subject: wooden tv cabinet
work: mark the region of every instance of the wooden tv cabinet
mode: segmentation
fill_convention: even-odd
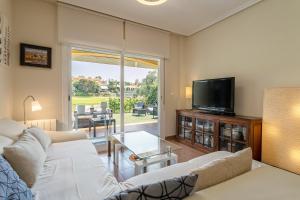
[[[176,139],[180,142],[197,149],[205,153],[208,153],[216,151],[226,151],[235,152],[251,146],[253,153],[253,159],[260,161],[261,159],[261,146],[262,124],[262,119],[260,118],[243,116],[234,116],[214,115],[203,113],[197,110],[176,110],[176,131],[177,129]]]

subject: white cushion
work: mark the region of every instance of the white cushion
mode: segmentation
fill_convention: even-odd
[[[192,171],[191,174],[197,174],[198,176],[197,184],[195,186],[195,191],[198,191],[209,187],[225,181],[235,177],[251,170],[252,160],[252,153],[251,148],[247,148],[232,155],[233,156],[226,157],[222,159],[218,159],[211,162],[204,166],[199,168]]]
[[[44,168],[37,181],[33,187],[32,190],[39,193],[40,199],[55,200],[97,200],[104,199],[121,190],[115,177],[107,171],[107,165],[102,162],[101,158],[97,153],[95,148],[90,140],[77,140],[73,141],[60,143],[54,143],[49,146],[47,153],[47,157],[44,166]]]
[[[14,141],[10,138],[4,136],[0,136],[0,154],[4,153],[3,152],[3,148],[12,144],[13,144]]]
[[[34,184],[39,174],[42,169],[44,162],[46,158],[46,155],[41,145],[35,137],[30,134],[25,133],[11,146],[4,147],[4,152],[3,154],[8,161],[23,181],[30,187]]]
[[[51,139],[49,135],[46,133],[40,128],[36,127],[31,127],[33,128],[29,128],[24,131],[25,133],[29,133],[35,137],[40,143],[44,150],[47,151],[48,148],[51,143]]]
[[[25,125],[12,120],[6,119],[0,119],[0,135],[8,137],[16,141],[26,128],[26,126]]]

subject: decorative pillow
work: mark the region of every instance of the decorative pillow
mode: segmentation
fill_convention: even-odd
[[[128,195],[129,194],[125,191],[123,192],[121,192],[116,195],[105,199],[106,200],[129,200]]]
[[[251,170],[252,162],[252,152],[251,148],[248,148],[241,151],[237,152],[231,156],[226,157],[222,159],[215,160],[205,165],[198,169],[192,171],[191,174],[197,174],[198,176],[197,184],[195,186],[195,191],[198,191],[217,184],[235,177]]]
[[[0,154],[4,153],[3,152],[3,148],[6,146],[8,146],[14,143],[14,141],[10,138],[4,136],[0,136]]]
[[[51,139],[49,135],[42,130],[41,128],[36,127],[32,127],[30,128],[29,128],[25,130],[24,129],[24,133],[29,133],[35,137],[40,143],[44,150],[47,151],[48,148],[51,143]]]
[[[28,133],[24,133],[17,142],[10,146],[4,147],[4,153],[3,153],[5,157],[23,181],[25,181],[30,188],[35,182],[43,166],[43,164],[46,158],[46,155],[41,145],[35,137]]]
[[[112,197],[105,199],[108,200],[141,200],[148,199],[146,200],[165,199],[163,200],[172,199],[182,199],[190,195],[196,183],[198,176],[196,175],[186,175],[188,176],[184,176],[177,178],[167,180],[153,184],[146,185],[144,186],[140,186],[136,188],[127,190],[120,193]]]
[[[6,119],[1,119],[0,122],[0,135],[8,137],[16,141],[26,128],[26,126],[24,124],[20,123],[17,122],[12,120]]]
[[[15,172],[7,161],[0,155],[0,199],[4,199],[25,200],[32,200],[32,195],[31,191],[27,186],[19,177],[16,172]]]

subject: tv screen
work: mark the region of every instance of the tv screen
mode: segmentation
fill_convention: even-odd
[[[229,78],[211,79],[205,80],[201,80],[193,81],[193,90],[192,105],[194,109],[198,109],[208,111],[215,112],[234,113],[234,100],[235,80],[234,76]]]

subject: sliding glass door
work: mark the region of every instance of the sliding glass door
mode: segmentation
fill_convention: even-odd
[[[93,137],[100,137],[105,136],[106,130],[107,132],[106,120],[108,113],[114,121],[112,125],[116,132],[120,131],[120,123],[121,119],[120,112],[120,68],[121,58],[120,54],[110,52],[96,51],[81,49],[73,49],[72,50],[72,79],[71,83],[72,91],[72,96],[71,100],[72,104],[73,129],[81,129],[85,131]]]
[[[159,136],[159,90],[159,68],[160,64],[159,59],[127,54],[126,55],[116,52],[102,51],[77,48],[72,48],[71,76],[71,88],[72,94],[70,100],[72,107],[72,127],[75,129],[82,129],[92,137],[104,137],[108,127],[106,122],[103,117],[110,117],[109,127],[112,132],[146,131]]]
[[[157,59],[146,57],[134,55],[125,55],[124,72],[124,111],[125,115],[124,119],[125,131],[146,131],[155,135],[159,135],[159,123],[158,125],[159,109],[158,95],[159,89],[159,60]]]

